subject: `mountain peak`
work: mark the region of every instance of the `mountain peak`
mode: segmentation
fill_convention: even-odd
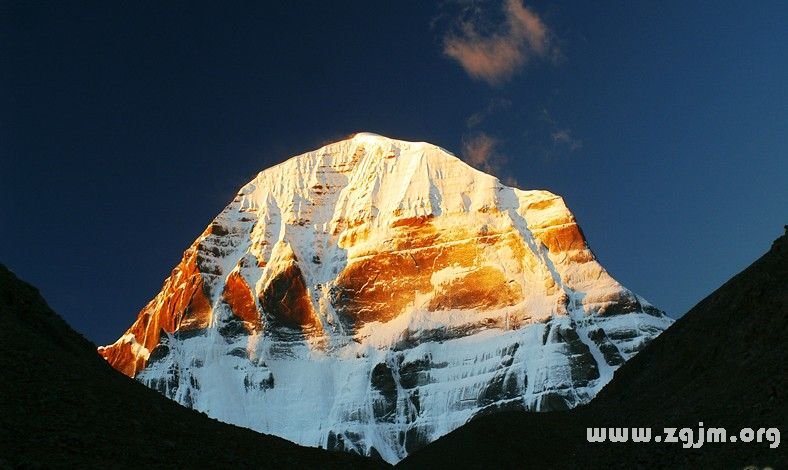
[[[350,139],[355,140],[377,141],[386,140],[390,141],[391,140],[396,140],[376,133],[368,132],[358,132],[351,135]]]
[[[596,261],[564,200],[548,191],[524,191],[503,186],[497,178],[474,169],[433,143],[400,141],[365,132],[295,157],[259,173],[211,223],[187,251],[158,294],[143,308],[134,324],[116,343],[98,350],[116,368],[188,406],[202,410],[219,419],[277,435],[303,444],[377,455],[392,463],[478,414],[504,407],[537,410],[562,409],[587,402],[612,377],[613,371],[671,323],[664,314],[616,282]]]

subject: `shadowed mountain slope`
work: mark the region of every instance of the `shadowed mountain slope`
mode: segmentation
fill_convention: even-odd
[[[152,390],[112,369],[95,351],[95,346],[73,330],[48,307],[35,288],[17,279],[15,275],[0,264],[0,405],[0,468],[112,468],[128,465],[137,467],[200,468],[365,468],[381,466],[376,462],[348,454],[302,447],[279,438],[264,435],[213,420],[199,413],[182,407]]]

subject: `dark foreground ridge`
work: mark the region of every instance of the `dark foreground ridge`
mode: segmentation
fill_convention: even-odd
[[[49,308],[36,289],[20,280],[0,264],[0,468],[117,468],[123,466],[181,468],[361,468],[381,467],[380,463],[349,454],[332,452],[299,446],[288,441],[219,422],[181,406],[114,370],[96,354],[94,345],[73,330]]]
[[[710,295],[617,372],[614,378],[590,405],[567,412],[536,413],[506,412],[479,418],[408,457],[398,465],[409,468],[697,468],[788,467],[784,441],[774,450],[767,443],[706,443],[698,449],[683,449],[680,443],[586,443],[586,427],[651,427],[657,435],[665,427],[683,428],[722,427],[737,433],[740,428],[779,428],[782,441],[788,435],[786,398],[788,349],[788,233],[776,241],[768,253]],[[0,265],[0,468],[44,468],[61,467],[100,468],[130,465],[175,468],[354,468],[381,467],[382,463],[350,455],[297,446],[285,440],[224,424],[182,407],[112,369],[95,354],[95,347],[50,310],[35,288],[17,279],[10,271]]]
[[[398,466],[405,468],[432,468],[438,465],[469,468],[742,468],[746,466],[788,468],[786,447],[788,408],[786,404],[788,345],[788,227],[786,234],[775,241],[769,252],[702,301],[640,353],[617,371],[614,378],[589,405],[567,412],[530,414],[513,412],[487,416],[471,422],[403,460]],[[734,443],[706,443],[697,449],[684,449],[680,443],[587,443],[585,427],[652,427],[653,435],[661,434],[664,427],[689,427],[697,437],[700,421],[704,427],[723,427],[736,434],[743,428],[779,428],[782,442],[778,448],[771,449],[768,442]]]

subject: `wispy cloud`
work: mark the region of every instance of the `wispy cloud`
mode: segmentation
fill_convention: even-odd
[[[469,136],[464,136],[462,146],[462,159],[474,167],[487,173],[494,175],[499,175],[502,168],[507,164],[508,159],[497,150],[499,144],[499,140],[483,132],[479,132]],[[518,186],[518,183],[513,176],[508,176],[504,179],[504,183],[511,186]]]
[[[488,33],[481,33],[478,18],[461,21],[457,30],[444,37],[444,53],[457,61],[471,77],[482,80],[494,85],[504,82],[534,57],[545,57],[550,49],[549,30],[540,18],[530,9],[524,6],[520,0],[506,0],[503,6],[504,21]]]
[[[582,148],[582,141],[573,137],[571,130],[564,128],[566,129],[557,129],[551,133],[551,137],[554,145],[561,145],[566,146],[569,150],[573,152]]]
[[[477,168],[487,171],[493,170],[497,159],[495,152],[495,148],[498,144],[498,140],[490,136],[485,133],[481,132],[463,140],[462,154],[466,162]]]
[[[511,101],[504,98],[495,98],[497,99],[492,99],[484,109],[469,116],[466,120],[466,126],[470,129],[478,126],[488,118],[497,112],[509,108],[511,105]]]
[[[583,148],[583,141],[575,136],[572,130],[564,125],[560,125],[547,108],[542,108],[539,120],[545,123],[546,128],[545,132],[549,134],[550,140],[550,145],[544,148],[544,153],[545,157],[550,158],[566,153],[572,153]]]

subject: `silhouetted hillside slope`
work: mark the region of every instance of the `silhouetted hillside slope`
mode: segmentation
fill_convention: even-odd
[[[281,439],[218,422],[196,412],[186,409],[114,370],[96,354],[95,346],[73,330],[48,307],[35,288],[19,280],[6,267],[0,267],[0,468],[47,468],[58,467],[81,468],[113,468],[130,465],[140,468],[158,467],[177,468],[362,468],[382,466],[376,462],[352,455],[302,447]]]
[[[502,413],[479,418],[400,462],[405,468],[574,468],[580,466],[587,468],[740,468],[747,465],[777,468],[788,467],[784,443],[774,450],[767,443],[707,443],[697,449],[683,449],[680,443],[599,444],[586,442],[586,426],[652,427],[656,436],[663,427],[689,427],[697,434],[699,421],[707,427],[724,427],[736,433],[742,428],[778,427],[784,440],[787,411],[785,366],[788,354],[785,342],[788,319],[788,234],[776,240],[769,252],[693,308],[683,318],[617,372],[613,380],[590,405],[563,413]],[[113,370],[94,353],[94,347],[50,310],[34,288],[20,281],[5,268],[0,268],[0,369],[3,375],[0,384],[0,467],[114,467],[122,465],[142,465],[150,467],[234,467],[364,468],[383,464],[349,455],[301,447],[283,440],[220,423],[178,405]]]

